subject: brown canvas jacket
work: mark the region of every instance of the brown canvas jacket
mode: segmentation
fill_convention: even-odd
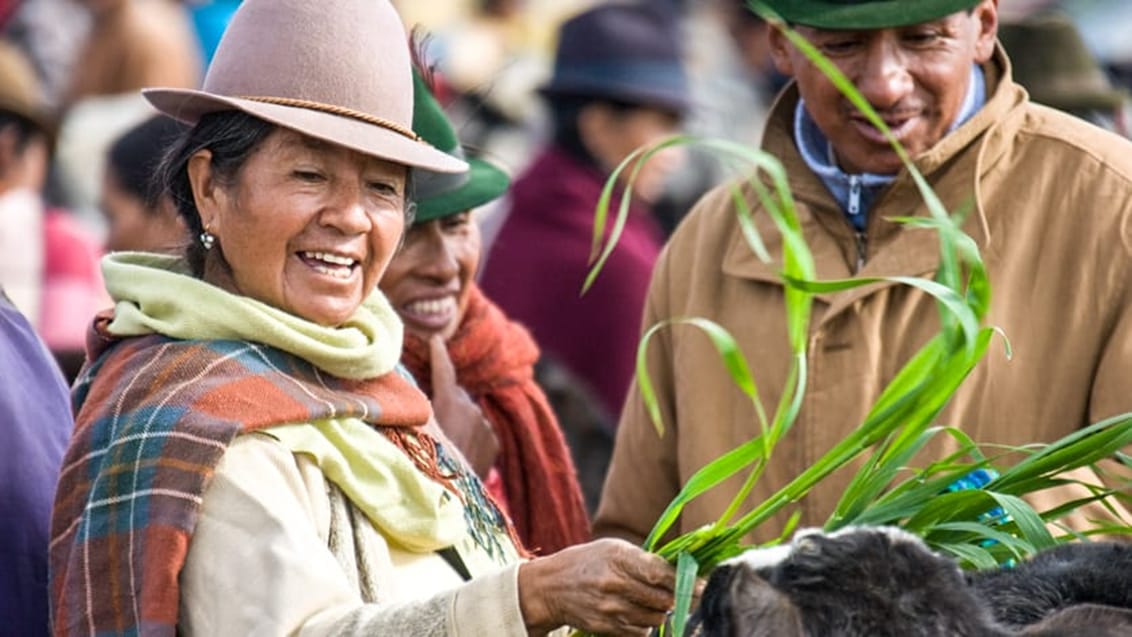
[[[1091,422],[1132,409],[1132,296],[1132,144],[1076,119],[1029,102],[1024,90],[1010,80],[1008,62],[1001,52],[986,67],[989,99],[984,108],[916,161],[950,211],[970,209],[964,228],[978,243],[994,288],[989,323],[1003,328],[1014,350],[1009,360],[1000,340],[968,378],[938,421],[961,428],[978,442],[1015,444],[1055,440]],[[690,326],[663,329],[651,344],[649,360],[667,432],[658,436],[634,387],[621,419],[616,446],[594,532],[641,541],[682,484],[699,468],[758,433],[754,408],[733,384],[707,336]],[[878,284],[861,289],[817,296],[808,346],[809,385],[797,424],[783,441],[747,503],[757,503],[792,479],[861,422],[880,392],[907,359],[939,330],[936,302],[918,290],[893,284]],[[746,355],[768,411],[777,404],[790,361],[781,284],[775,266],[761,263],[742,238],[728,187],[707,194],[672,237],[655,270],[643,322],[646,328],[668,317],[699,316],[719,322],[734,335]],[[815,257],[818,279],[894,275],[932,276],[939,264],[938,237],[931,231],[904,227],[886,218],[928,214],[909,176],[903,172],[871,209],[862,268],[857,272],[859,245],[850,225],[827,190],[800,158],[790,130],[797,94],[789,88],[774,109],[764,137],[764,149],[780,158],[789,175],[804,233]],[[682,533],[716,520],[743,481],[735,478],[688,505],[678,525]],[[845,472],[818,486],[801,504],[803,526],[824,523],[849,479]],[[781,257],[781,238],[766,215],[756,209],[756,222],[773,257]],[[776,519],[756,530],[754,539],[767,540],[779,536],[785,519]]]

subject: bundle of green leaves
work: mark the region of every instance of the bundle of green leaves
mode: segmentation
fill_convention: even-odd
[[[838,68],[758,1],[752,1],[751,8],[780,28],[868,119],[888,137],[916,184],[930,214],[898,221],[938,233],[942,264],[933,278],[895,277],[888,280],[917,288],[935,298],[941,312],[941,328],[887,385],[860,426],[779,491],[741,516],[737,513],[773,457],[776,446],[796,420],[807,384],[806,344],[814,295],[850,289],[879,281],[871,277],[817,282],[812,258],[801,231],[785,171],[773,155],[731,141],[678,136],[639,150],[624,160],[609,179],[595,212],[592,267],[583,289],[590,287],[617,243],[628,215],[631,187],[625,190],[610,226],[610,210],[615,185],[627,170],[629,184],[649,157],[670,146],[695,144],[747,169],[746,183],[783,237],[784,253],[781,268],[794,366],[772,416],[761,402],[758,386],[737,343],[721,326],[701,317],[675,318],[651,327],[641,339],[637,357],[637,385],[660,436],[665,434],[657,399],[645,362],[649,341],[656,332],[680,323],[698,327],[712,341],[737,388],[753,403],[762,433],[694,473],[658,520],[644,546],[677,565],[677,607],[664,631],[683,636],[696,578],[750,547],[743,540],[752,530],[804,498],[812,488],[846,465],[860,466],[824,527],[828,532],[849,525],[895,525],[921,536],[934,549],[954,556],[967,568],[987,568],[1017,560],[1058,543],[1083,537],[1064,527],[1055,535],[1058,520],[1085,505],[1100,503],[1116,515],[1109,499],[1123,496],[1111,481],[1083,482],[1068,476],[1075,468],[1092,467],[1094,476],[1105,473],[1096,463],[1112,458],[1129,465],[1121,450],[1132,442],[1132,413],[1100,422],[1053,443],[986,449],[955,427],[937,425],[936,418],[999,333],[985,322],[991,292],[987,273],[975,242],[961,230],[961,215],[950,214],[882,120]],[[715,523],[662,542],[688,502],[740,472],[748,472],[744,485]],[[1039,512],[1022,498],[1027,494],[1073,483],[1083,486],[1088,495]],[[752,209],[736,183],[732,196],[746,241],[757,257],[769,263],[770,257],[752,221]],[[936,436],[951,436],[958,451],[923,468],[908,464]],[[1091,533],[1132,533],[1132,526],[1100,523]],[[954,488],[972,474],[989,479],[973,488]],[[796,513],[775,543],[793,534]]]

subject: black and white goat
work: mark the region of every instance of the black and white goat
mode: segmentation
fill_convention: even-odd
[[[696,617],[701,635],[708,637],[1094,637],[1132,636],[1132,546],[1108,543],[1061,545],[1015,567],[965,575],[953,560],[930,551],[918,537],[898,529],[886,527],[855,527],[828,534],[813,530],[799,532],[790,545],[750,551],[717,567],[711,576]]]

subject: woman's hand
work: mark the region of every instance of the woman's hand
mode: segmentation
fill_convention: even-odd
[[[549,556],[537,558],[520,566],[518,583],[521,612],[528,628],[534,635],[567,625],[594,633],[621,635],[645,635],[663,622],[674,604],[675,569],[662,558],[621,540],[604,539],[567,548]]]
[[[432,387],[433,391],[432,404],[436,420],[449,439],[455,444],[479,477],[485,478],[495,462],[499,452],[499,443],[491,426],[485,418],[480,408],[457,382],[455,367],[449,357],[443,337],[437,334],[429,338]]]

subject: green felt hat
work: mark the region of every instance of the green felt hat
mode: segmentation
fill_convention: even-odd
[[[835,30],[875,29],[904,26],[932,21],[975,6],[982,0],[761,0],[788,23]]]
[[[422,138],[436,148],[469,163],[470,170],[463,173],[441,173],[419,170],[415,172],[415,195],[417,207],[414,223],[420,223],[460,213],[482,205],[501,196],[509,186],[510,178],[503,170],[488,162],[476,157],[466,158],[455,131],[440,105],[432,94],[419,71],[414,70],[414,105],[412,129]]]

